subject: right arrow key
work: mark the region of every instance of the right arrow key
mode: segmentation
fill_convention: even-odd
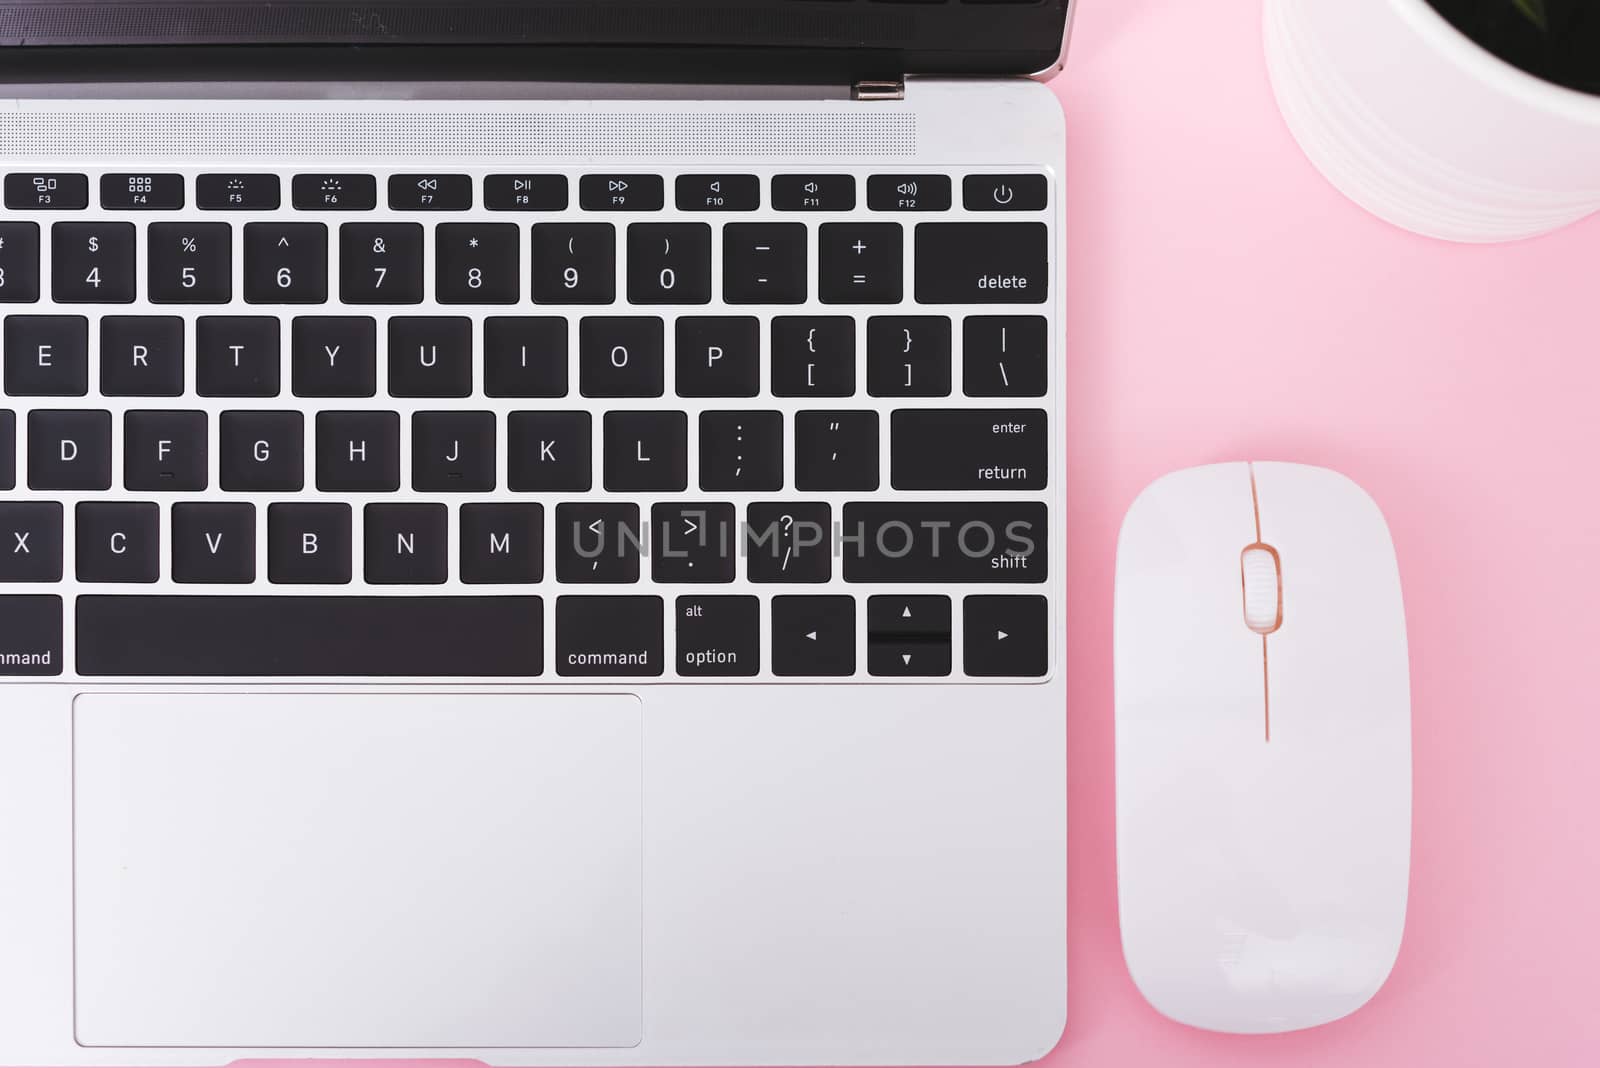
[[[964,669],[967,676],[1027,678],[1043,677],[1049,673],[1049,616],[1046,598],[1042,596],[981,595],[967,597],[964,602]]]

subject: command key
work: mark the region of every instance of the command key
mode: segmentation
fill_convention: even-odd
[[[0,676],[57,676],[62,674],[62,598],[54,595],[14,595],[0,597]]]

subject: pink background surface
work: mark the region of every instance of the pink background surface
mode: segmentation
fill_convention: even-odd
[[[1600,583],[1600,320],[1600,217],[1539,240],[1494,247],[1459,247],[1409,235],[1368,216],[1334,191],[1303,158],[1278,115],[1261,58],[1259,0],[1082,0],[1067,70],[1056,84],[1067,113],[1069,640],[1069,1025],[1050,1065],[1570,1065],[1600,1063],[1600,845],[1600,704],[1595,691]],[[1121,962],[1116,907],[1111,659],[1112,569],[1120,517],[1142,486],[1170,469],[1237,458],[1291,460],[1337,468],[1368,488],[1388,515],[1400,559],[1411,643],[1414,719],[1414,847],[1408,925],[1391,981],[1359,1014],[1312,1032],[1266,1039],[1209,1035],[1168,1022],[1143,1003]]]
[[[1600,845],[1600,704],[1593,689],[1600,627],[1591,618],[1600,582],[1600,319],[1600,217],[1542,239],[1502,247],[1455,247],[1393,230],[1344,200],[1304,160],[1278,117],[1262,64],[1259,0],[1083,0],[1066,74],[1055,83],[1068,115],[1068,323],[1070,827],[1070,1010],[1066,1036],[1045,1064],[1129,1068],[1160,1065],[1567,1066],[1600,1061]],[[1307,462],[1340,469],[1367,487],[1388,514],[1401,562],[1411,638],[1415,760],[1414,858],[1407,932],[1390,984],[1359,1014],[1312,1032],[1259,1039],[1211,1035],[1169,1023],[1141,1000],[1121,961],[1116,906],[1111,659],[1112,566],[1119,520],[1139,489],[1162,473],[1189,465],[1250,458]]]

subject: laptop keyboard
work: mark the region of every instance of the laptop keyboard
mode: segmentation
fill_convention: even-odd
[[[0,218],[0,676],[690,679],[1039,679],[1050,673],[1053,457],[1050,190],[1043,174],[727,173],[232,173],[196,171],[8,172]]]

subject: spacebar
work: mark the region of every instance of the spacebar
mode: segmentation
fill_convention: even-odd
[[[504,677],[537,676],[543,671],[543,607],[538,596],[468,597],[208,596],[92,596],[77,598],[76,657],[80,676],[139,676]]]

